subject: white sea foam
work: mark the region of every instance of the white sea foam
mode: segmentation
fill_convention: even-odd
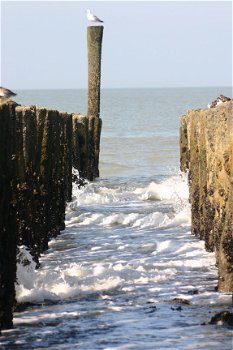
[[[26,246],[23,245],[18,247],[17,262],[17,278],[16,291],[20,289],[20,288],[24,288],[29,290],[33,288],[34,286],[35,272],[36,264],[34,261],[32,256]]]
[[[105,242],[101,245],[86,237],[86,242],[91,248],[83,252],[82,263],[80,264],[72,260],[67,264],[59,264],[53,269],[43,267],[37,271],[26,248],[20,248],[31,263],[26,266],[18,264],[18,271],[17,300],[21,302],[25,301],[38,302],[45,300],[58,300],[75,297],[87,293],[111,290],[118,288],[132,288],[126,285],[133,283],[133,285],[160,282],[165,280],[177,273],[179,269],[185,269],[192,266],[199,267],[203,262],[194,264],[193,259],[200,254],[200,242],[190,248],[187,242],[182,242],[182,237],[178,240],[159,238],[151,232],[149,239],[138,245],[124,239],[118,234],[105,237]],[[145,187],[138,187],[125,190],[122,186],[111,188],[94,183],[88,185],[82,189],[74,188],[74,201],[68,205],[66,220],[67,227],[65,234],[69,234],[69,228],[77,228],[77,239],[79,235],[78,231],[84,227],[96,227],[99,231],[100,227],[125,227],[132,230],[128,234],[137,232],[141,235],[140,231],[147,229],[154,230],[160,228],[164,230],[180,226],[189,228],[190,222],[190,211],[187,202],[187,185],[184,179],[179,176],[175,176],[160,183],[151,183]],[[173,215],[164,213],[154,209],[153,201],[148,202],[149,207],[144,214],[140,209],[147,199],[153,199],[170,203],[173,207]],[[53,240],[50,244],[55,250],[47,254],[49,259],[46,263],[46,255],[42,260],[42,265],[47,266],[50,260],[56,260],[56,244],[63,244],[62,235],[58,240]],[[135,252],[138,257],[133,262],[121,261],[121,256],[130,253],[134,257]],[[100,256],[105,261],[107,256],[107,261],[97,263],[95,259],[91,262],[89,257]],[[113,206],[111,212],[103,210],[110,201]],[[188,259],[185,263],[181,254],[187,254]],[[90,209],[90,205],[99,207],[99,211]],[[80,208],[85,206],[86,211],[79,213]],[[98,243],[98,231],[95,237]],[[144,276],[145,272],[150,276]],[[125,206],[127,212],[123,211]],[[168,261],[168,256],[172,258]]]
[[[109,188],[95,183],[89,184],[86,187],[74,192],[74,201],[68,206],[66,215],[67,225],[73,226],[78,225],[85,226],[89,225],[112,226],[118,225],[129,226],[143,229],[151,227],[171,226],[184,226],[190,224],[190,206],[188,202],[188,193],[187,178],[181,175],[174,176],[162,182],[158,183],[152,182],[146,187],[141,187],[131,188],[125,191],[121,186],[113,188]],[[143,205],[143,202],[148,201],[148,205],[151,200],[158,200],[171,205],[175,213],[175,216],[169,217],[167,214],[156,211],[146,214],[136,213],[138,205]],[[106,212],[97,212],[87,209],[100,204],[103,208],[111,205],[116,207],[117,212],[111,211],[110,213]],[[123,212],[119,212],[119,206],[123,206],[132,207],[132,212],[128,213]],[[83,207],[87,208],[85,212],[77,215],[77,211]]]
[[[188,193],[187,180],[186,175],[181,174],[183,175],[178,176],[174,176],[160,183],[157,183],[153,182],[147,187],[145,192],[143,193],[142,194],[142,199],[145,200],[168,200],[173,201],[179,199],[179,200],[183,200],[188,199]]]
[[[83,264],[72,262],[66,265],[59,265],[53,270],[42,268],[28,274],[28,280],[26,277],[26,273],[23,269],[28,271],[27,267],[21,267],[18,271],[18,280],[21,285],[17,285],[17,300],[20,302],[42,302],[46,300],[57,301],[77,297],[95,292],[98,293],[119,289],[125,290],[129,289],[134,290],[140,285],[156,283],[158,289],[168,288],[170,281],[174,276],[182,274],[190,274],[191,270],[204,271],[212,268],[214,258],[213,254],[203,253],[203,243],[197,240],[193,244],[189,242],[184,242],[181,237],[174,245],[173,239],[157,241],[157,243],[146,243],[140,246],[135,246],[133,255],[137,254],[139,258],[126,262],[115,261],[89,263],[84,260]],[[188,284],[187,290],[194,287]],[[102,249],[101,254],[104,254],[104,249]]]
[[[139,227],[142,229],[148,228],[151,227],[157,228],[165,225],[169,221],[168,216],[162,213],[156,212],[154,212],[150,214],[142,217],[143,218],[138,219],[134,222],[133,227]]]

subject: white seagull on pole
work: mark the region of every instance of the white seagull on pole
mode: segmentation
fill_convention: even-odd
[[[96,16],[91,13],[90,9],[87,9],[86,12],[87,17],[88,21],[93,22],[99,22],[103,23],[103,21]]]

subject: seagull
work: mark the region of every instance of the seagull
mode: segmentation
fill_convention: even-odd
[[[223,95],[220,95],[219,97],[210,104],[207,105],[208,108],[214,108],[219,105],[225,102],[231,101],[231,98],[227,97]]]
[[[96,16],[91,13],[90,9],[87,9],[86,12],[87,17],[88,21],[93,22],[99,22],[103,23],[103,21]]]
[[[0,87],[0,101],[2,102],[6,101],[12,97],[12,96],[16,96],[16,93],[15,93],[8,89],[3,87]]]

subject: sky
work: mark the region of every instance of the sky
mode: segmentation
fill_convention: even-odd
[[[219,86],[232,86],[232,1],[72,1],[16,1],[1,1],[1,85],[13,89],[87,88],[87,58],[86,31],[88,24],[85,11],[88,7],[99,17],[104,20],[104,29],[102,53],[102,76],[101,84],[102,88],[174,87]]]

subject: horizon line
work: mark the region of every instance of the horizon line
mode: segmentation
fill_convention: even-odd
[[[113,89],[111,90],[118,89],[173,89],[196,88],[229,88],[233,89],[233,86],[227,85],[217,85],[211,86],[205,85],[207,86],[164,86],[144,87],[104,87],[100,89],[103,90],[108,90]],[[44,87],[36,88],[29,88],[31,87],[23,88],[18,88],[16,87],[11,89],[20,90],[88,90],[88,88],[86,87],[80,88],[82,87],[68,87],[70,88],[65,87],[65,88],[60,87],[56,87],[42,88]]]

